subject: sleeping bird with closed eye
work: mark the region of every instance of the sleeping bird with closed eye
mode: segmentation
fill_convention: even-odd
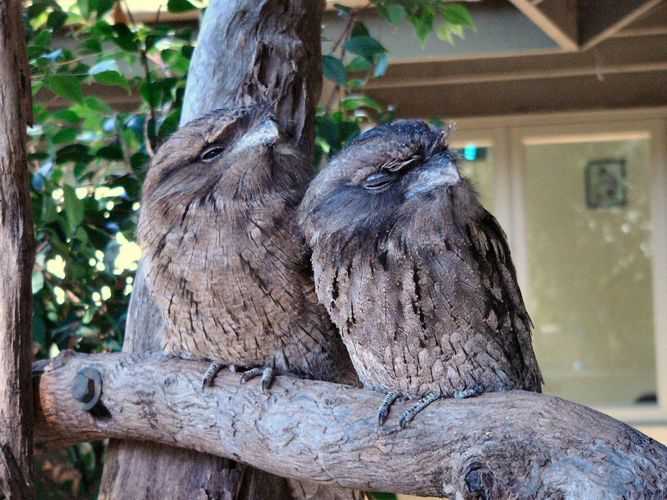
[[[399,398],[419,400],[398,419],[402,428],[433,400],[446,397],[464,398],[486,392],[520,389],[540,392],[542,380],[531,342],[531,322],[522,299],[506,238],[495,218],[481,206],[471,184],[462,176],[446,143],[447,133],[419,121],[400,121],[365,132],[339,153],[311,183],[299,209],[298,222],[312,254],[317,294],[341,333],[363,386],[387,394],[377,416],[381,426],[393,402]]]

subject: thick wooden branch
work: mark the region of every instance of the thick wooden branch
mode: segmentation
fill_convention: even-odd
[[[11,498],[32,498],[32,423],[31,404],[32,398],[30,374],[31,364],[31,328],[32,306],[31,277],[34,254],[32,217],[28,184],[26,152],[26,132],[31,110],[31,93],[20,0],[0,1],[0,268],[2,275],[0,282],[0,496]]]
[[[596,411],[555,397],[519,391],[489,394],[466,400],[442,400],[431,405],[405,430],[398,429],[397,416],[409,403],[397,403],[384,427],[378,428],[375,414],[383,395],[330,383],[278,377],[268,394],[261,394],[256,383],[239,384],[239,374],[221,373],[214,386],[202,393],[201,379],[206,363],[170,359],[157,354],[118,354],[88,355],[66,352],[51,362],[42,375],[38,385],[36,439],[43,444],[63,444],[109,437],[152,441],[232,458],[282,476],[365,489],[457,498],[481,497],[486,498],[597,498],[601,496],[667,498],[667,448],[630,427]],[[72,395],[71,385],[79,370],[92,367],[100,372],[102,381],[102,395],[99,405],[89,414]]]

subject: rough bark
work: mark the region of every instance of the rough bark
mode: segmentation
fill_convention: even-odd
[[[319,0],[218,0],[210,3],[205,15],[189,73],[181,124],[221,107],[234,105],[256,99],[268,100],[275,103],[277,114],[283,125],[292,130],[301,149],[307,154],[311,153],[314,137],[314,112],[321,85],[321,69],[320,28],[324,4]],[[111,441],[100,489],[100,498],[193,498],[205,491],[210,497],[229,498],[279,498],[288,496],[288,485],[283,479],[216,457],[161,445]],[[140,270],[136,280],[129,311],[124,352],[158,351],[161,347],[161,323],[159,312],[151,300]],[[271,492],[270,496],[261,493],[262,487]]]
[[[626,425],[591,409],[550,396],[520,391],[487,394],[464,400],[441,400],[432,404],[405,430],[398,429],[397,416],[409,403],[397,403],[384,427],[377,427],[376,411],[383,394],[330,383],[278,377],[270,394],[263,395],[256,384],[240,384],[238,374],[222,374],[210,391],[200,391],[201,376],[207,363],[171,359],[157,354],[84,355],[67,352],[50,362],[39,382],[36,435],[37,442],[55,444],[114,437],[148,440],[228,457],[285,477],[311,480],[353,488],[457,498],[603,498],[667,498],[667,448]],[[88,366],[100,371],[104,387],[99,405],[92,414],[84,412],[71,395],[70,385],[76,373]]]
[[[290,500],[289,486],[285,480],[222,457],[158,443],[110,440],[98,498],[103,499],[129,498],[138,499],[205,499],[214,498],[224,500],[264,498],[274,498],[278,500]],[[162,323],[159,312],[151,300],[147,289],[144,284],[144,269],[140,266],[135,279],[135,288],[129,309],[123,351],[128,352],[158,351],[161,347],[161,333]]]
[[[2,272],[0,283],[0,493],[11,498],[32,498],[32,413],[31,350],[31,324],[32,308],[31,275],[34,256],[33,229],[27,176],[26,143],[26,129],[30,114],[30,82],[21,14],[21,2],[17,0],[0,1],[0,268]]]
[[[197,49],[193,55],[181,120],[183,124],[213,109],[260,99],[275,103],[277,116],[283,128],[291,130],[301,150],[310,155],[314,141],[315,108],[320,95],[322,82],[321,59],[321,24],[324,2],[317,0],[226,0],[211,3],[206,14],[221,20],[216,24],[205,22],[202,27]],[[225,54],[216,64],[211,64],[211,55],[217,53]]]

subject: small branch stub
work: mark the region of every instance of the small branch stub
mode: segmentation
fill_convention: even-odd
[[[102,380],[100,372],[94,368],[89,367],[83,369],[77,373],[72,383],[72,396],[82,404],[82,409],[86,411],[91,411],[99,401],[102,393]]]

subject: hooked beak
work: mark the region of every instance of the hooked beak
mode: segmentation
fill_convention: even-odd
[[[246,149],[253,149],[261,147],[270,147],[276,144],[281,137],[281,134],[277,124],[272,118],[266,118],[258,125],[253,128],[234,145],[234,150],[239,151]]]
[[[441,187],[458,183],[461,179],[460,173],[456,164],[449,154],[443,153],[434,156],[427,161],[419,170],[415,171],[416,177],[410,184],[406,194],[406,198],[411,198],[420,194],[423,194]]]

